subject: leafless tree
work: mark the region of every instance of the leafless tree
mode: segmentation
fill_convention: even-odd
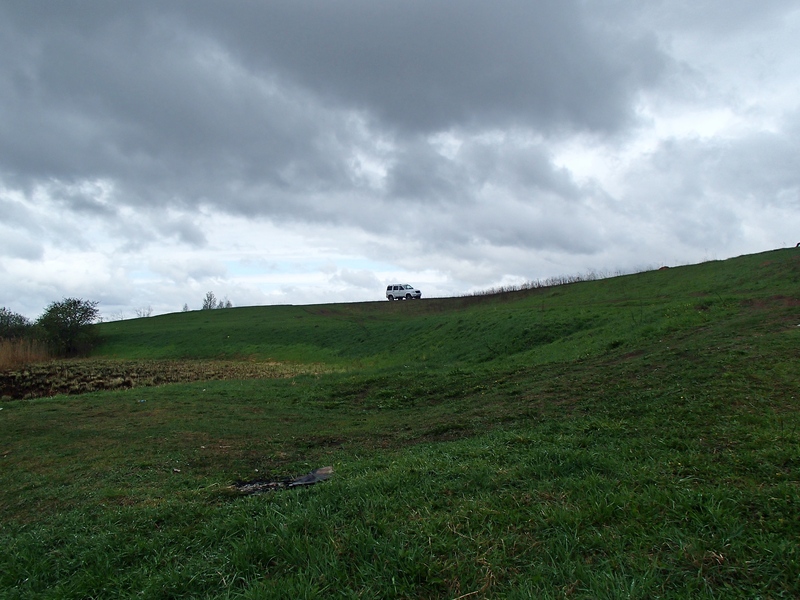
[[[202,308],[203,310],[207,310],[217,308],[217,300],[215,294],[211,291],[206,293],[203,301]]]
[[[153,316],[152,315],[153,310],[151,306],[142,307],[135,310],[136,317],[140,318]]]

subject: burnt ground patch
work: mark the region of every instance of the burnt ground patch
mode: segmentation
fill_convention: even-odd
[[[285,477],[274,479],[257,479],[246,481],[237,481],[231,488],[237,492],[246,495],[257,494],[303,486],[313,485],[328,479],[333,475],[333,468],[329,466],[325,466],[314,470],[300,477]]]

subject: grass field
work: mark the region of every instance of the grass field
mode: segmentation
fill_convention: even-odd
[[[418,301],[239,308],[174,314],[99,325],[105,341],[87,367],[98,361],[268,365],[276,377],[239,376],[0,402],[0,598],[799,598],[800,586],[800,251],[787,249],[665,270],[497,295]],[[235,482],[293,477],[330,464],[336,473],[326,483],[253,495],[238,493]]]

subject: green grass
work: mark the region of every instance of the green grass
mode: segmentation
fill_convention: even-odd
[[[316,306],[243,308],[194,312],[103,324],[99,358],[278,361],[327,366],[329,371],[279,379],[210,381],[0,403],[0,598],[331,598],[792,598],[800,596],[800,252],[781,250],[729,260],[497,296]],[[239,480],[299,475],[326,464],[335,467],[333,479],[312,487],[242,497],[230,485]]]

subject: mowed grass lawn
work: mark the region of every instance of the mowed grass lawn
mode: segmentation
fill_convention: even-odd
[[[204,311],[101,324],[105,342],[95,357],[104,360],[231,360],[285,364],[292,377],[204,381],[0,403],[0,598],[798,598],[800,588],[800,252],[789,249],[684,267],[542,289],[482,297],[311,306],[257,307]],[[329,464],[336,473],[324,483],[251,495],[238,493],[235,482],[295,477]]]

